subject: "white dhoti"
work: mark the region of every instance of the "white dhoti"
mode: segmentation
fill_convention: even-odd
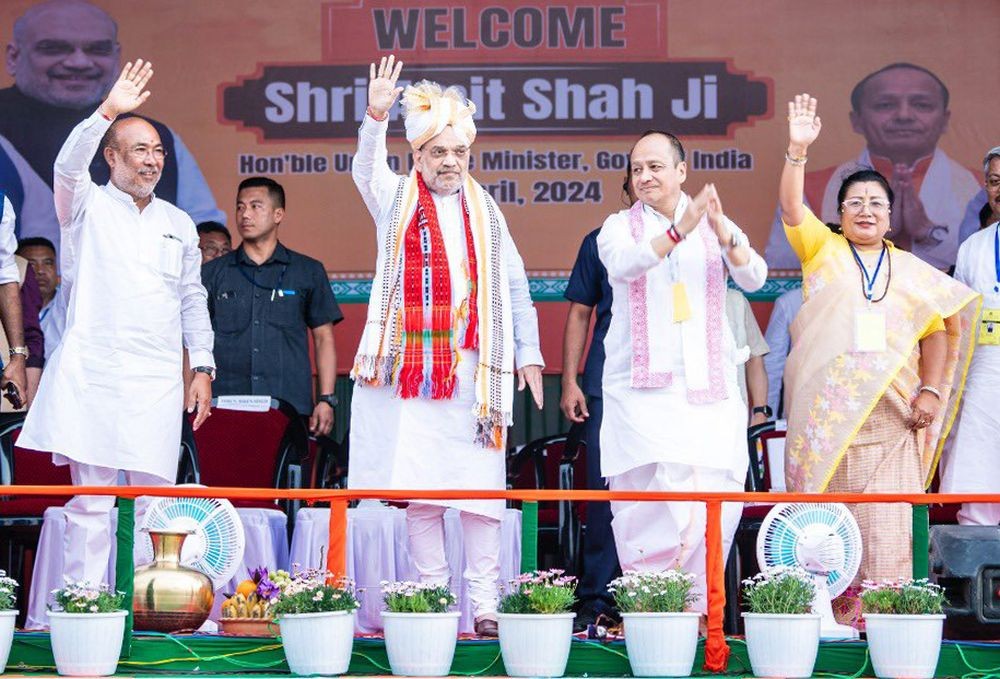
[[[706,504],[699,502],[611,502],[613,517],[612,524],[621,570],[651,571],[677,569],[696,575],[694,590],[699,598],[692,608],[703,613],[707,611],[706,590]],[[738,492],[743,490],[741,483],[735,482],[726,470],[667,463],[652,463],[609,478],[609,489],[613,491]],[[722,509],[723,559],[727,557],[742,514],[742,503],[724,503]]]
[[[939,491],[943,493],[996,493],[1000,488],[1000,450],[1000,415],[996,408],[996,398],[1000,388],[1000,346],[979,346],[974,353],[959,417],[951,439],[942,458],[941,482]],[[1000,503],[963,503],[957,517],[960,525],[1000,525]]]

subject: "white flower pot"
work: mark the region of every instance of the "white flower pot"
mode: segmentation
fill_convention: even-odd
[[[905,677],[917,679],[934,677],[940,651],[945,615],[914,615],[864,614],[869,653],[877,677]]]
[[[507,675],[515,677],[559,677],[564,674],[570,650],[575,612],[555,614],[497,614],[499,638],[502,656]]]
[[[15,620],[18,610],[0,610],[0,673],[3,673],[8,659],[12,644],[15,625]]]
[[[382,616],[386,651],[393,674],[415,676],[443,676],[449,673],[456,647],[460,612],[432,613],[395,613],[383,611]]]
[[[760,677],[808,678],[812,676],[819,645],[821,616],[817,614],[765,614],[743,613],[748,653],[754,675]]]
[[[627,652],[633,675],[639,677],[688,677],[692,671],[697,647],[700,612],[643,612],[639,613],[622,613]]]
[[[127,611],[119,610],[106,613],[73,613],[49,611],[50,638],[57,671],[60,675],[77,676],[107,676],[115,674],[122,646],[125,621]]]
[[[291,673],[298,675],[339,675],[347,672],[352,652],[354,633],[354,613],[346,611],[282,615],[278,620],[282,645]]]

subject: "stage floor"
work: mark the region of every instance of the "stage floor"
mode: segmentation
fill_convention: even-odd
[[[130,658],[119,663],[118,676],[195,676],[204,677],[251,673],[261,676],[288,676],[281,644],[276,639],[198,635],[166,635],[139,633],[134,636]],[[574,639],[565,676],[610,677],[630,676],[624,641],[602,642]],[[1000,674],[1000,642],[946,642],[943,646],[936,676],[960,677],[970,674]],[[5,676],[55,676],[55,670],[47,633],[24,632],[16,634]],[[873,676],[865,642],[822,642],[814,672],[819,674],[849,677]],[[482,677],[504,676],[504,669],[497,641],[459,640],[451,674]],[[390,675],[383,639],[359,637],[355,641],[350,675]],[[727,676],[750,676],[750,666],[742,638],[730,638],[731,656]],[[694,672],[701,677],[702,655],[700,646]]]

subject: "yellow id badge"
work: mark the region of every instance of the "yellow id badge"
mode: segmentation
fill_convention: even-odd
[[[688,320],[691,316],[691,310],[686,292],[686,285],[682,282],[678,281],[673,283],[672,287],[673,309],[673,322],[678,323]]]
[[[868,353],[883,352],[887,350],[886,329],[886,317],[882,310],[868,308],[856,310],[854,327],[855,333],[855,351]]]
[[[978,345],[1000,345],[1000,309],[983,309],[978,340]]]

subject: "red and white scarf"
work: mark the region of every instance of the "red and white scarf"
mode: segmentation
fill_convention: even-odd
[[[366,325],[351,374],[360,385],[395,386],[401,398],[451,399],[456,393],[458,348],[480,350],[475,376],[475,440],[485,447],[502,449],[511,419],[513,396],[513,328],[508,279],[502,251],[506,228],[494,201],[476,181],[467,176],[461,195],[467,251],[465,265],[469,294],[454,308],[449,265],[433,199],[418,172],[400,180],[389,223],[379,227],[379,266],[373,282]]]

